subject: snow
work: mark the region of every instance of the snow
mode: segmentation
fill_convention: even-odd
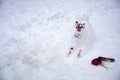
[[[0,80],[119,80],[120,68],[120,58],[119,54],[120,40],[120,29],[119,25],[120,21],[120,1],[118,0],[60,0],[5,0],[0,0],[0,39]],[[110,63],[106,62],[105,65],[109,68],[107,69],[100,66],[96,67],[96,66],[91,65],[91,60],[97,57],[102,56],[115,58],[116,61],[114,63]],[[83,32],[80,39],[74,38],[75,28],[75,22],[76,20],[87,23]],[[74,46],[75,48],[74,52],[71,55],[67,56],[68,51],[71,46]],[[78,59],[77,54],[80,48],[82,51],[81,55]]]

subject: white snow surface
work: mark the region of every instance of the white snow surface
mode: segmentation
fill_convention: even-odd
[[[120,80],[120,23],[120,0],[0,0],[0,80]],[[105,65],[109,68],[107,69],[100,66],[95,66],[91,65],[91,60],[99,56],[102,56],[115,58],[116,61],[114,63],[106,62]],[[74,38],[75,28],[75,21],[77,20],[80,22],[85,22],[86,26],[81,35],[80,39]],[[69,49],[72,45],[76,48],[71,55],[67,56]],[[80,48],[82,51],[81,55],[78,59],[77,54]]]

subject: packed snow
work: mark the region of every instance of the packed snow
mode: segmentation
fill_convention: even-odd
[[[0,58],[0,80],[120,80],[120,54],[119,56],[120,42],[120,0],[0,0]],[[111,63],[112,62],[106,62],[105,64],[109,69],[105,69],[104,67],[91,65],[91,60],[99,56],[110,57],[115,59],[115,62]],[[85,22],[85,30],[84,28],[79,39],[74,37],[75,30],[75,22],[76,20],[80,22]],[[67,57],[70,47],[74,47],[74,52]],[[77,57],[78,51],[82,49],[80,57]]]

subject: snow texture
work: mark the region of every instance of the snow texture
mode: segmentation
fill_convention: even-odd
[[[120,80],[120,58],[119,54],[120,42],[120,1],[118,0],[0,0],[0,80]],[[115,58],[116,61],[114,63],[106,62],[105,65],[109,68],[107,69],[100,66],[95,66],[91,65],[91,60],[99,56],[110,57]],[[75,28],[75,21],[77,20],[80,22],[85,22],[85,28],[81,34],[80,39],[74,38]],[[67,56],[69,50],[72,45],[75,49],[71,55]],[[81,55],[78,59],[77,54],[80,48],[82,50]]]

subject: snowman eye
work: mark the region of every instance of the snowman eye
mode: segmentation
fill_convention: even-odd
[[[75,22],[78,23],[78,21]]]

